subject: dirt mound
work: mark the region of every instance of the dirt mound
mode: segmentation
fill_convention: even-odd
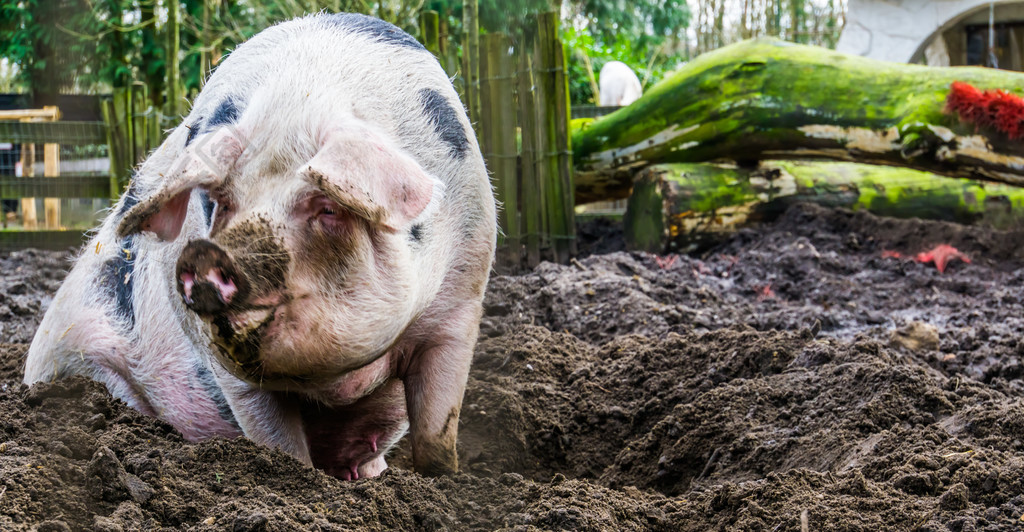
[[[6,253],[0,253],[0,289],[0,338],[3,342],[24,343],[31,342],[39,323],[71,265],[71,254],[64,252],[54,252],[34,250],[25,250]]]
[[[577,266],[543,265],[526,275],[494,277],[464,404],[459,446],[463,474],[430,480],[408,471],[407,448],[397,450],[390,470],[378,479],[341,482],[243,439],[188,443],[167,425],[132,411],[96,384],[81,378],[27,388],[19,383],[25,343],[0,345],[0,530],[232,529],[237,530],[492,530],[496,529],[649,530],[799,530],[804,520],[811,530],[1006,530],[1017,526],[1024,511],[1024,372],[1021,367],[1024,290],[1015,235],[950,224],[892,220],[859,213],[797,205],[772,225],[743,231],[702,257],[660,257],[622,252],[587,257]],[[881,256],[884,249],[913,254],[940,243],[950,243],[968,254],[972,263],[952,263],[943,275],[931,265]],[[60,257],[36,255],[41,278],[59,278]],[[49,286],[23,294],[44,306]],[[25,342],[4,332],[1,341]]]

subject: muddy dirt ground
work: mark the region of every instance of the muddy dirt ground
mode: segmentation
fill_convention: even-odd
[[[861,213],[796,205],[773,224],[742,231],[702,256],[659,257],[618,251],[581,258],[578,265],[544,264],[527,275],[493,277],[461,420],[460,447],[462,474],[429,480],[407,470],[407,449],[398,449],[391,468],[378,479],[341,482],[243,439],[188,444],[169,426],[136,413],[110,397],[100,385],[80,378],[28,388],[20,384],[22,357],[38,320],[69,264],[67,255],[26,251],[0,257],[0,412],[0,530],[550,530],[802,530],[984,530],[1024,529],[1024,256],[1023,235],[944,223],[880,218]],[[944,274],[930,264],[883,256],[888,250],[913,255],[943,242],[962,250],[972,262],[951,261]],[[602,251],[617,249],[606,228],[589,228],[591,245]]]

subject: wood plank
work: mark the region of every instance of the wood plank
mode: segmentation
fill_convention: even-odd
[[[30,248],[49,250],[66,250],[81,247],[87,240],[87,236],[84,232],[75,230],[65,231],[0,231],[0,250],[9,251]]]
[[[56,142],[63,145],[85,145],[106,144],[107,126],[101,122],[8,122],[0,121],[0,142],[20,144],[52,143]]]
[[[30,230],[35,230],[37,227],[37,214],[34,194],[22,194],[14,197],[21,198],[22,214],[22,223],[24,228]],[[33,182],[35,164],[35,144],[24,144],[22,147],[22,159],[23,179],[28,179],[28,182]]]
[[[48,106],[42,109],[29,109],[7,110],[0,110],[0,120],[16,120],[33,119],[58,120],[60,115],[58,108],[54,106]]]
[[[29,179],[12,176],[0,176],[0,199],[13,199],[37,197],[72,198],[110,198],[110,178],[104,175],[80,174],[65,174],[58,178],[42,179]]]
[[[59,177],[60,173],[60,144],[44,144],[44,177],[51,179],[55,179]],[[46,229],[60,229],[60,199],[49,193],[44,199],[44,221]]]

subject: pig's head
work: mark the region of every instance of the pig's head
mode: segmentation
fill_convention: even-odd
[[[193,189],[202,189],[215,204],[207,238],[187,242],[176,264],[176,286],[185,305],[209,323],[221,362],[236,375],[274,390],[326,381],[370,362],[387,350],[425,305],[421,267],[415,267],[419,226],[439,204],[442,185],[384,134],[354,118],[341,125],[330,125],[289,139],[287,148],[247,135],[242,127],[226,126],[198,137],[177,159],[159,187],[126,213],[117,231],[123,236],[146,231],[165,241],[177,239],[187,221]]]

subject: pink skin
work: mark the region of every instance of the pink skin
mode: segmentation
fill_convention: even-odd
[[[158,334],[145,348],[134,345],[112,326],[100,310],[93,315],[100,318],[77,323],[63,333],[60,342],[69,345],[90,346],[89,350],[74,356],[77,361],[93,363],[94,369],[89,376],[105,384],[112,394],[121,398],[132,407],[147,415],[160,418],[176,426],[188,441],[198,441],[217,436],[231,438],[241,434],[238,429],[222,419],[218,413],[218,407],[206,388],[197,379],[191,347],[184,338]],[[153,375],[146,387],[134,384],[138,373]],[[151,357],[142,354],[124,356],[143,348],[145,353],[158,352],[167,356]],[[132,360],[140,361],[137,365],[131,365]]]
[[[404,434],[406,428],[403,386],[397,379],[391,379],[379,386],[367,396],[350,405],[333,408],[321,403],[306,403],[302,408],[306,435],[310,445],[310,453],[313,463],[329,474],[345,480],[354,480],[375,476],[386,467],[383,454]]]
[[[193,287],[197,281],[201,282],[205,281],[215,286],[222,302],[229,304],[238,290],[233,280],[225,278],[223,274],[219,268],[213,268],[203,274],[196,275],[190,272],[186,272],[182,274],[181,279],[185,300],[188,304],[193,302],[191,296]]]

